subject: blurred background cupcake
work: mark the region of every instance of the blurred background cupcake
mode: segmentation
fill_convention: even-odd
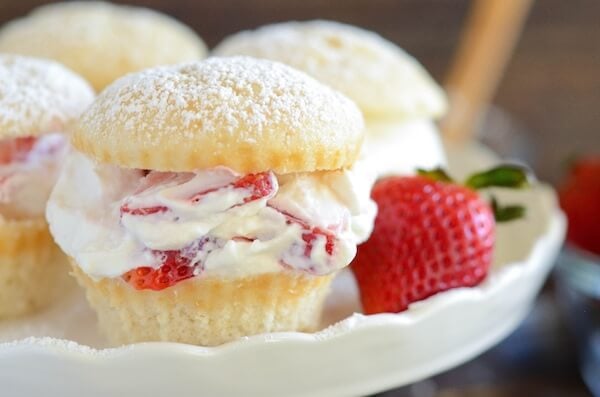
[[[440,137],[433,121],[445,113],[446,105],[444,93],[419,63],[400,48],[373,32],[340,23],[319,20],[304,22],[290,22],[265,26],[252,31],[244,31],[228,37],[214,49],[213,54],[217,56],[245,55],[279,61],[303,71],[343,93],[356,102],[365,116],[367,132],[364,157],[373,171],[379,176],[394,174],[412,174],[419,168],[432,168],[446,164]]]
[[[111,3],[90,1],[91,2],[66,2],[47,5],[35,9],[26,16],[6,24],[0,31],[0,52],[20,54],[52,59],[64,64],[87,79],[98,92],[117,78],[125,74],[161,64],[169,64],[200,59],[206,55],[206,45],[194,31],[175,19],[147,8],[115,5]]]
[[[65,135],[69,126],[92,101],[94,96],[92,89],[81,77],[55,62],[18,56],[0,54],[0,318],[23,314],[47,305],[63,292],[68,280],[66,258],[55,244],[48,230],[44,215],[47,200],[58,176],[63,159],[68,150],[68,139]]]

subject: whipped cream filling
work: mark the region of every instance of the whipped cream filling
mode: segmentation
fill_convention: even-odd
[[[53,133],[34,138],[17,138],[0,142],[0,216],[10,219],[18,219],[38,217],[43,216],[48,198],[59,173],[62,162],[68,149],[68,140],[63,134]]]
[[[418,168],[432,169],[439,166],[446,167],[446,158],[440,136],[434,122],[428,118],[402,121],[394,120],[366,120],[367,135],[363,150],[363,160],[366,162],[366,166],[380,178],[393,175],[413,175]]]
[[[356,252],[356,245],[367,239],[371,232],[377,206],[369,199],[374,176],[359,164],[349,170],[279,175],[269,172],[244,176],[224,167],[187,173],[148,172],[95,163],[83,154],[73,151],[68,158],[47,206],[47,218],[56,241],[66,253],[75,259],[83,271],[93,278],[117,277],[139,267],[159,268],[167,256],[176,251],[179,258],[194,266],[194,275],[233,277],[280,271],[288,269],[319,275],[330,273],[349,264]]]

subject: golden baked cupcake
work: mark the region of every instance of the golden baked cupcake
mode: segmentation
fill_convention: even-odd
[[[446,100],[443,92],[418,62],[396,45],[376,34],[356,27],[329,21],[309,21],[305,22],[290,22],[268,25],[252,31],[244,31],[230,36],[215,48],[213,54],[217,56],[245,55],[282,62],[305,72],[324,83],[338,90],[357,103],[365,117],[367,132],[365,151],[366,159],[370,167],[381,176],[393,174],[411,174],[418,168],[433,168],[445,164],[445,155],[434,120],[444,114],[446,107]]]
[[[68,279],[68,264],[66,258],[54,243],[44,219],[46,202],[58,174],[60,165],[68,147],[68,138],[63,135],[67,127],[93,100],[93,90],[84,80],[59,64],[50,61],[0,54],[0,318],[24,314],[47,304],[60,293]]]
[[[200,59],[204,57],[207,51],[204,42],[188,27],[167,15],[145,8],[117,5],[106,2],[90,1],[66,2],[41,6],[26,16],[8,23],[0,31],[0,52],[5,52],[47,58],[61,62],[84,77],[99,91],[116,79],[128,73],[150,67]]]
[[[101,328],[114,344],[161,340],[206,345],[217,345],[244,336],[277,331],[309,331],[318,326],[322,305],[333,275],[353,259],[357,244],[369,237],[376,209],[369,196],[373,180],[364,170],[353,167],[363,141],[363,121],[359,109],[348,99],[304,74],[280,63],[235,56],[153,69],[126,76],[107,88],[84,114],[74,130],[72,141],[75,150],[69,157],[48,204],[47,218],[56,241],[73,260],[74,274],[86,290],[89,302],[97,312]]]

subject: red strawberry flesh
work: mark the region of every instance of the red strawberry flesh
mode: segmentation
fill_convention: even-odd
[[[269,172],[255,174],[250,174],[239,178],[234,182],[228,185],[213,188],[202,191],[195,194],[189,199],[192,203],[198,203],[207,195],[230,186],[236,189],[245,189],[249,191],[242,204],[257,200],[266,197],[273,192],[274,188],[273,182],[274,178],[273,174]],[[137,216],[143,216],[166,212],[170,209],[164,206],[159,206],[132,208],[126,203],[121,206],[121,214],[127,214]],[[168,173],[159,173],[165,175],[153,178],[154,173],[152,172],[146,176],[146,179],[154,179],[158,184],[169,179]],[[145,186],[146,190],[149,186]]]
[[[123,275],[124,280],[129,283],[137,289],[142,289],[161,290],[189,278],[193,277],[195,266],[190,266],[190,260],[181,256],[179,251],[165,251],[156,253],[160,255],[164,255],[165,259],[162,265],[158,268],[154,268],[142,266],[128,272]]]
[[[359,248],[352,266],[360,288],[362,302],[365,313],[399,312],[407,309],[410,303],[422,300],[435,294],[452,288],[475,286],[484,279],[491,264],[495,235],[495,224],[491,208],[472,190],[450,183],[436,182],[424,177],[395,177],[381,181],[375,186],[372,195],[379,208],[372,237]]]
[[[326,239],[325,248],[326,253],[330,256],[333,255],[335,244],[335,236],[330,232],[324,230],[318,227],[315,227],[310,230],[303,232],[302,237],[303,240],[306,244],[305,252],[305,256],[310,257],[314,248],[314,244],[319,237],[323,237]]]
[[[560,203],[567,216],[569,222],[567,236],[568,241],[581,248],[600,255],[600,157],[590,157],[579,160],[575,165],[559,190]]]
[[[179,282],[197,275],[202,271],[203,266],[201,262],[192,263],[196,253],[200,250],[205,250],[207,254],[213,248],[205,246],[207,242],[212,240],[209,236],[205,236],[184,250],[158,251],[151,251],[160,261],[159,267],[140,266],[124,274],[123,279],[137,289],[163,290]],[[239,178],[230,184],[196,193],[189,200],[194,204],[198,204],[205,195],[228,187],[247,190],[247,194],[240,205],[266,197],[274,192],[274,175],[269,172],[255,174],[250,174]],[[292,215],[274,208],[285,216],[288,224],[297,224],[302,228],[301,241],[303,253],[306,258],[311,258],[319,240],[324,239],[324,248],[327,255],[332,256],[335,250],[336,238],[334,233],[326,229],[311,226],[306,222]],[[121,215],[146,216],[168,212],[169,208],[162,206],[132,208],[126,203],[121,206]],[[240,235],[232,238],[233,241],[244,243],[253,243],[257,237]],[[169,180],[171,176],[166,175],[153,178],[159,182]],[[151,172],[148,176],[152,178]],[[308,272],[313,268],[309,267]]]
[[[303,229],[302,238],[306,245],[305,250],[305,256],[310,257],[315,241],[321,236],[326,239],[325,249],[328,255],[333,255],[335,248],[337,238],[333,232],[317,227],[312,227],[303,220],[287,212],[270,206],[285,216],[288,224],[294,223],[299,225]]]
[[[244,199],[244,203],[260,199],[269,195],[274,190],[273,182],[273,178],[270,172],[265,172],[257,174],[249,174],[237,180],[233,185],[236,188],[249,189],[251,193],[249,196]]]
[[[168,211],[168,208],[163,206],[158,206],[142,208],[135,208],[133,209],[129,208],[127,204],[124,204],[121,208],[121,213],[123,214],[138,215],[142,216],[155,214],[158,213],[162,213]]]
[[[0,165],[5,164],[9,164],[16,161],[24,161],[35,145],[37,138],[35,137],[21,137],[19,138],[13,138],[5,139],[0,141]]]

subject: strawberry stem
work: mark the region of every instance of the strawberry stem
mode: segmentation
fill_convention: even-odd
[[[491,204],[495,220],[500,223],[522,218],[526,211],[524,206],[516,205],[500,206],[495,196],[492,196],[491,200]]]
[[[421,168],[417,169],[418,175],[426,177],[435,181],[446,182],[453,182],[453,180],[442,168],[438,167],[430,170],[421,169]]]
[[[523,188],[529,186],[529,173],[526,168],[516,165],[501,165],[480,173],[477,173],[470,176],[465,183],[466,186],[476,190],[489,187]]]

